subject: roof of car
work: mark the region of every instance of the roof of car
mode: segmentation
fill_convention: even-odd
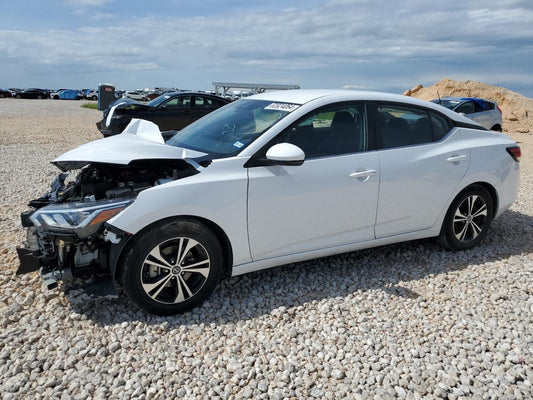
[[[191,95],[204,96],[208,96],[223,99],[225,99],[219,95],[217,95],[209,93],[194,91],[187,91],[183,90],[185,91],[179,91],[165,92],[161,94],[164,95],[172,96],[179,95]]]
[[[447,96],[445,97],[441,97],[441,100],[447,100],[466,101],[472,100],[475,101],[482,101],[493,102],[495,101],[484,99],[485,98],[473,97],[463,97],[451,96]]]
[[[328,97],[332,100],[337,97],[340,98],[348,98],[351,100],[374,100],[420,104],[421,100],[412,97],[396,94],[380,92],[338,89],[296,89],[292,90],[273,91],[248,97],[249,98],[262,99],[272,101],[288,102],[296,104],[304,104],[319,98]],[[425,101],[421,101],[425,105],[427,105]]]
[[[476,123],[463,116],[434,103],[408,96],[381,92],[339,89],[297,89],[293,90],[287,90],[267,92],[242,99],[254,99],[297,104],[302,105],[318,99],[323,99],[327,98],[328,102],[357,101],[373,101],[394,102],[414,105],[433,109],[441,113],[446,114],[449,118],[466,123],[474,124]]]

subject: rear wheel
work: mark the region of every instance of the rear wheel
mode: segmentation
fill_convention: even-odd
[[[452,203],[446,215],[441,232],[440,239],[440,243],[453,250],[462,250],[469,249],[478,245],[486,235],[491,223],[493,215],[493,202],[489,192],[483,187],[479,185],[473,185],[461,192]]]
[[[203,225],[195,221],[186,220],[167,223],[140,234],[125,258],[123,266],[122,284],[128,297],[141,308],[151,313],[161,315],[170,315],[184,312],[198,306],[211,294],[221,277],[222,271],[222,251],[219,243],[215,235]]]
[[[497,125],[499,124],[495,125],[490,129],[493,131],[495,131],[502,132],[502,128],[501,125]]]

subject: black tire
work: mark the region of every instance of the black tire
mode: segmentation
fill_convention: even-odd
[[[39,96],[38,94],[37,99],[43,99],[43,98],[40,94]]]
[[[445,217],[439,238],[439,242],[446,247],[452,250],[464,250],[472,248],[478,245],[486,235],[490,227],[493,217],[493,201],[489,192],[483,187],[479,185],[472,185],[461,192],[453,201]]]
[[[490,129],[493,131],[502,132],[502,127],[499,125],[495,125]]]
[[[160,225],[140,233],[134,240],[124,259],[122,266],[121,283],[129,299],[145,311],[159,315],[170,315],[182,313],[202,304],[215,288],[222,276],[223,260],[221,247],[215,235],[203,225],[193,220],[177,220]]]
[[[91,100],[97,100],[97,96],[93,96],[92,95]]]
[[[21,96],[17,94],[15,97],[18,99],[21,99]]]

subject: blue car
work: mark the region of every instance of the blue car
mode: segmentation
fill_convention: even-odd
[[[58,91],[51,94],[52,99],[73,100],[77,100],[81,98],[80,93],[76,90],[67,89],[63,89]]]

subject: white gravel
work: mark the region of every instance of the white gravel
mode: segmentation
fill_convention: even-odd
[[[18,216],[28,201],[44,192],[57,172],[48,162],[57,155],[81,143],[101,137],[94,124],[101,116],[101,112],[80,108],[82,102],[68,101],[0,99],[0,132],[1,148],[0,177],[0,395],[3,399],[40,399],[267,398],[337,398],[416,399],[420,398],[527,399],[533,398],[533,199],[532,136],[514,137],[523,142],[522,185],[518,202],[494,224],[488,238],[478,249],[459,253],[446,252],[430,241],[419,241],[373,249],[276,268],[225,280],[202,307],[177,317],[155,317],[139,311],[124,300],[89,300],[80,291],[44,291],[37,273],[15,277],[17,262],[15,247],[24,239]]]

